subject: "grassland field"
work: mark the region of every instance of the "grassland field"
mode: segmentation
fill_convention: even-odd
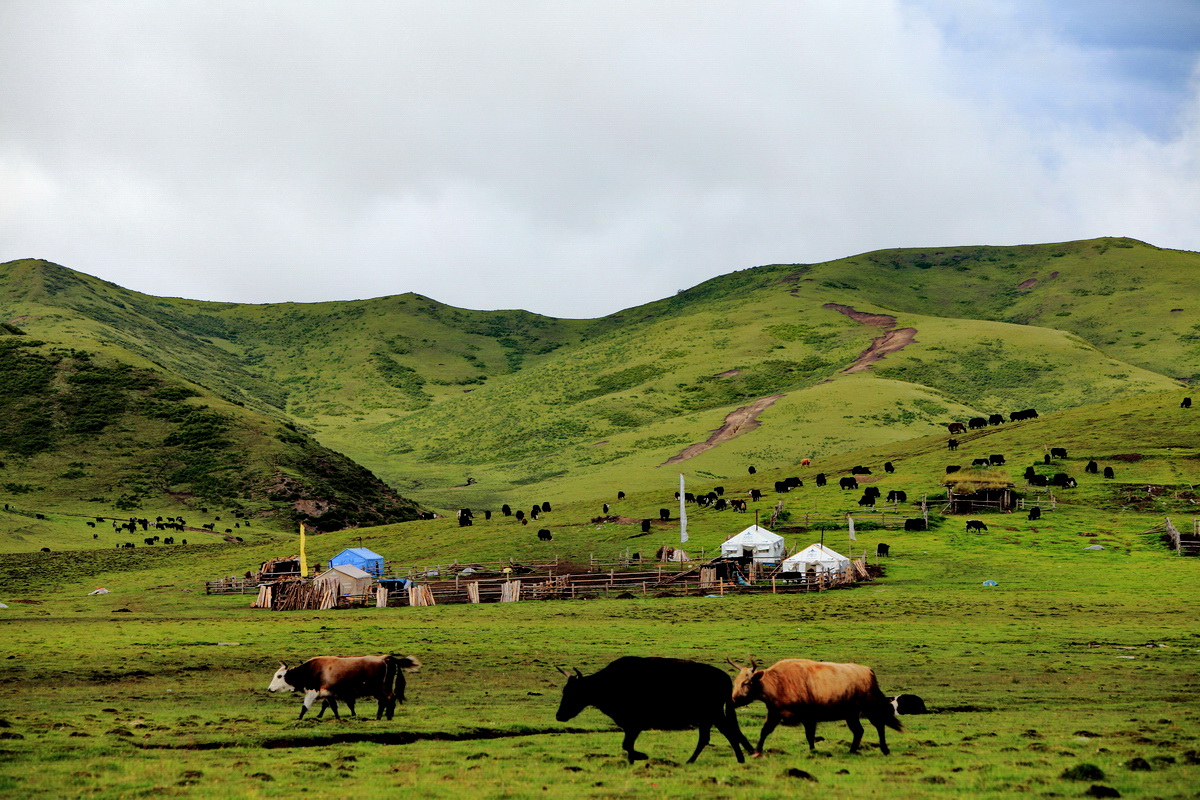
[[[884,540],[892,546],[881,578],[854,588],[801,595],[610,599],[310,612],[250,610],[250,596],[205,596],[202,583],[295,551],[294,534],[256,527],[244,543],[94,551],[79,518],[45,520],[65,544],[50,551],[0,554],[0,616],[0,793],[5,797],[389,797],[404,793],[431,797],[746,798],[796,797],[1078,797],[1097,784],[1129,797],[1195,797],[1200,780],[1200,627],[1196,626],[1197,560],[1174,556],[1151,531],[1168,516],[1183,529],[1191,527],[1200,475],[1200,418],[1179,408],[1180,391],[1129,397],[963,435],[957,453],[946,453],[944,433],[819,457],[808,467],[773,467],[748,476],[745,451],[717,447],[686,468],[690,490],[724,485],[729,497],[795,474],[806,484],[787,496],[768,493],[757,509],[764,518],[780,499],[789,517],[778,523],[791,548],[818,540],[856,557]],[[620,733],[594,708],[565,725],[554,720],[565,665],[591,673],[617,656],[680,656],[710,663],[800,657],[870,664],[886,693],[916,692],[935,713],[903,718],[905,731],[889,735],[890,757],[870,746],[851,757],[845,725],[823,722],[817,752],[810,755],[800,730],[780,727],[768,741],[766,757],[738,764],[719,735],[694,765],[686,765],[695,732],[647,732],[638,743],[652,758],[631,767],[620,750]],[[646,470],[596,481],[531,484],[513,507],[549,500],[554,508],[537,524],[555,532],[551,543],[500,515],[461,529],[449,518],[324,534],[310,538],[310,558],[320,561],[359,541],[402,565],[513,559],[612,557],[678,543],[677,523],[660,524],[644,537],[636,525],[591,522],[605,501],[626,518],[656,517],[659,507],[672,507],[677,470]],[[1002,452],[1017,484],[1026,464],[1077,476],[1079,488],[1059,491],[1055,507],[1034,523],[1021,514],[983,513],[988,532],[967,534],[961,517],[937,514],[926,533],[875,529],[863,512],[853,544],[844,530],[804,529],[803,514],[858,515],[857,493],[812,486],[814,473],[845,474],[855,463],[872,465],[874,486],[906,489],[911,500],[937,497],[944,466]],[[296,721],[300,697],[265,691],[278,661],[373,652],[412,653],[423,661],[394,720],[375,721],[367,699],[356,718]],[[751,514],[692,509],[688,548],[710,550],[754,520]],[[754,741],[765,717],[761,704],[738,712],[744,732]],[[1082,471],[1090,458],[1118,469],[1112,481]],[[1067,448],[1069,457],[1045,466],[1042,456],[1050,446]]]

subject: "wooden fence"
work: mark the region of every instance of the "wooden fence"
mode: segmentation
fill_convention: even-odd
[[[777,568],[754,572],[752,581],[744,572],[738,572],[733,579],[718,579],[715,567],[695,565],[682,571],[656,570],[535,576],[525,575],[517,578],[456,578],[452,580],[427,581],[415,587],[389,592],[388,604],[395,606],[575,599],[609,597],[720,596],[728,594],[765,593],[776,594],[819,591],[870,579],[865,562],[859,558],[846,570],[817,573],[790,573],[787,580],[780,578]],[[414,602],[418,590],[421,596]]]
[[[257,594],[254,607],[278,609],[312,609],[373,603],[377,606],[424,606],[451,603],[517,602],[521,600],[653,596],[697,596],[739,593],[785,593],[817,591],[870,579],[865,563],[866,553],[843,572],[789,574],[786,580],[780,577],[781,564],[725,562],[718,568],[702,549],[689,552],[689,561],[659,561],[637,557],[628,552],[616,559],[602,559],[590,554],[585,572],[578,572],[584,564],[569,564],[556,557],[551,561],[520,564],[511,560],[444,564],[411,564],[401,568],[391,564],[383,581],[364,597],[325,597],[299,575],[270,575],[267,579],[230,577],[206,583],[206,594]],[[861,520],[870,515],[857,514],[856,519]],[[843,523],[845,517],[830,517]]]
[[[1165,529],[1178,555],[1183,556],[1200,556],[1200,518],[1193,519],[1191,535],[1181,533],[1174,525],[1169,518],[1165,518]]]
[[[259,581],[255,578],[227,578],[214,581],[209,581],[205,583],[206,594],[257,594],[259,590]]]

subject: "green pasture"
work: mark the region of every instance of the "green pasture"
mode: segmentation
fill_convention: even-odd
[[[247,609],[249,597],[203,597],[177,564],[148,570],[165,587],[116,588],[109,596],[81,597],[87,582],[31,595],[4,612],[0,683],[4,719],[0,787],[6,797],[85,796],[275,797],[304,792],[380,798],[406,789],[437,797],[622,796],[784,797],[824,789],[848,797],[1014,796],[1027,792],[1078,796],[1089,786],[1060,778],[1066,769],[1092,763],[1123,796],[1184,797],[1194,793],[1200,714],[1195,698],[1200,642],[1193,623],[1195,564],[1133,537],[1129,554],[1046,547],[1040,559],[1004,541],[967,542],[957,535],[911,534],[898,546],[884,578],[856,589],[797,596],[600,600],[329,612],[269,612]],[[565,725],[553,721],[561,679],[555,665],[578,666],[587,673],[624,654],[668,655],[710,662],[799,656],[870,663],[887,693],[918,692],[936,713],[905,718],[906,731],[889,735],[894,754],[885,758],[872,746],[850,757],[844,725],[822,724],[817,755],[808,754],[800,730],[780,728],[768,742],[768,756],[738,766],[723,741],[715,741],[695,765],[685,765],[695,734],[655,732],[642,736],[651,762],[629,767],[619,749],[620,734],[594,709]],[[381,651],[418,655],[426,667],[409,678],[409,701],[392,721],[375,721],[364,699],[358,719],[295,721],[299,697],[269,695],[264,689],[278,660]],[[764,720],[760,706],[740,711],[741,726],[752,739]],[[1129,770],[1134,758],[1145,759],[1149,773]],[[818,782],[787,776],[802,769]]]
[[[780,499],[788,516],[777,525],[792,547],[818,540],[855,556],[886,540],[893,550],[881,578],[852,589],[788,596],[605,599],[319,612],[272,612],[249,609],[251,596],[204,596],[202,581],[244,572],[271,556],[296,552],[292,536],[242,543],[0,555],[0,719],[0,790],[6,797],[83,796],[273,797],[309,793],[370,798],[408,791],[436,797],[785,797],[829,791],[845,797],[1082,796],[1093,784],[1111,787],[1126,797],[1194,797],[1200,758],[1200,634],[1194,622],[1198,561],[1174,556],[1150,530],[1168,516],[1183,529],[1191,525],[1199,457],[1196,417],[1179,408],[1179,391],[1123,399],[966,434],[957,453],[946,452],[944,433],[816,459],[810,467],[705,475],[688,471],[689,490],[724,485],[729,497],[795,473],[806,485],[784,496],[768,491],[758,510],[765,517]],[[554,721],[563,665],[591,672],[626,654],[675,656],[713,663],[798,657],[867,663],[876,669],[884,692],[922,695],[934,713],[906,718],[887,758],[872,746],[850,757],[844,724],[822,723],[817,754],[809,754],[800,729],[781,728],[768,740],[766,757],[738,765],[719,735],[694,765],[683,764],[695,743],[693,732],[649,732],[638,743],[652,758],[633,767],[624,762],[619,733],[593,708],[566,724]],[[497,515],[462,529],[448,518],[312,536],[309,557],[318,562],[360,541],[400,564],[605,557],[678,543],[677,521],[657,525],[643,537],[637,524],[591,522],[607,499],[619,516],[638,519],[672,508],[675,470],[654,485],[630,480],[625,500],[570,484],[535,486],[506,500],[516,509],[549,500],[553,510],[528,527]],[[877,529],[854,493],[811,483],[818,470],[836,478],[857,464],[871,465],[873,485],[909,491],[908,515],[919,497],[936,497],[945,465],[1001,452],[1017,485],[1027,463],[1077,476],[1079,488],[1057,491],[1055,508],[1033,523],[1022,514],[982,513],[988,532],[966,534],[962,518],[933,515],[934,527],[921,533]],[[300,697],[271,695],[264,690],[278,661],[385,651],[418,656],[426,666],[409,677],[409,700],[392,721],[375,721],[367,698],[356,719],[296,721]],[[688,548],[708,549],[752,522],[752,515],[692,508]],[[842,515],[855,512],[859,539],[804,523],[804,514]],[[754,741],[765,716],[760,705],[738,712],[746,735]],[[1082,472],[1089,459],[1118,468],[1112,481]],[[1048,447],[1065,447],[1069,458],[1042,464]],[[1088,764],[1105,776],[1073,781]],[[537,541],[540,526],[555,532],[552,543]],[[98,585],[112,593],[87,596]]]
[[[1191,531],[1200,499],[1200,409],[1181,410],[1179,380],[1195,378],[1200,339],[1187,299],[1197,296],[1195,256],[1118,238],[1052,245],[888,250],[815,265],[773,265],[727,274],[665,299],[600,320],[556,320],[518,311],[470,312],[412,294],[366,301],[250,306],[148,297],[42,261],[9,262],[0,276],[0,402],[0,604],[0,779],[0,797],[389,797],[401,793],[435,797],[1074,797],[1078,796],[1193,797],[1200,782],[1196,560],[1174,556],[1155,532],[1167,518]],[[689,507],[689,551],[711,553],[727,537],[780,509],[775,527],[793,550],[815,541],[872,561],[879,542],[892,546],[882,577],[851,589],[787,596],[654,597],[317,612],[252,611],[249,596],[205,596],[204,581],[254,571],[263,560],[298,551],[292,513],[334,500],[345,527],[309,538],[310,563],[362,543],[400,567],[621,557],[679,544],[678,473],[697,494],[723,486],[726,499],[764,492],[747,514]],[[764,757],[738,766],[721,737],[691,766],[694,732],[649,732],[638,742],[651,761],[626,765],[613,725],[594,709],[565,724],[554,721],[563,665],[591,672],[623,654],[675,656],[713,663],[798,657],[869,663],[886,693],[919,693],[935,713],[906,718],[887,758],[872,746],[850,757],[844,725],[824,723],[816,755],[796,729],[777,730]],[[394,721],[374,721],[369,699],[356,719],[296,721],[300,698],[265,692],[278,661],[377,652],[413,654],[425,662]],[[967,534],[963,517],[943,513],[945,468],[998,454],[1006,459],[988,475],[1008,479],[1042,514],[981,512],[988,531]],[[882,331],[825,306],[829,302],[896,317],[896,328],[916,328],[915,341],[862,372],[842,373]],[[162,531],[190,544],[144,546],[145,532],[115,533],[107,519],[178,516],[239,535]],[[776,394],[754,429],[677,465],[666,461],[717,430],[733,410]],[[836,482],[858,464],[873,470],[861,483],[909,495],[898,509],[865,508]],[[969,431],[949,453],[945,423],[1032,407],[1042,418]],[[441,519],[352,528],[412,510],[357,461]],[[1078,487],[1039,493],[1025,485],[1024,469],[1075,476]],[[549,503],[553,509],[526,526],[498,512]],[[739,711],[744,732],[755,741],[765,713],[756,705]],[[928,501],[930,530],[902,531]],[[1112,480],[1083,471],[1090,459],[1116,470]],[[476,524],[460,529],[451,511],[472,507]],[[794,475],[805,484],[783,495],[774,482]]]

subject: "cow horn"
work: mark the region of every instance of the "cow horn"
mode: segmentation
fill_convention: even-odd
[[[567,671],[567,670],[560,666],[556,666],[556,669],[563,675],[569,678],[571,677],[571,673]]]
[[[583,678],[584,677],[581,671],[576,667],[574,668],[575,676],[579,678]]]
[[[745,668],[734,662],[729,658],[727,656],[726,660],[729,665],[735,669],[740,671]]]
[[[750,670],[757,670],[758,666],[755,658],[751,656],[750,661]]]

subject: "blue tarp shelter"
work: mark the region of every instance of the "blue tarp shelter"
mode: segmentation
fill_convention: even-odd
[[[331,558],[329,562],[330,567],[347,564],[354,566],[376,577],[383,575],[385,570],[384,560],[382,556],[366,548],[347,548]]]

